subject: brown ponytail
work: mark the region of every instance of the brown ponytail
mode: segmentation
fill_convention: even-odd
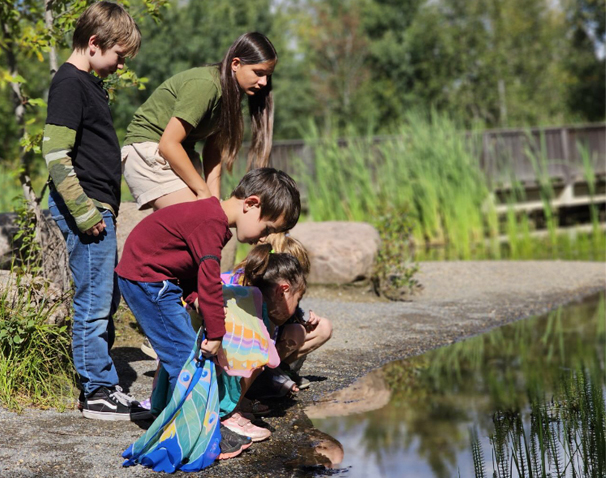
[[[247,257],[244,269],[244,285],[255,286],[265,292],[270,288],[282,281],[288,282],[294,290],[305,290],[306,286],[306,281],[304,272],[298,260],[293,256],[289,254],[279,253],[273,253],[271,244],[262,244],[251,250]]]

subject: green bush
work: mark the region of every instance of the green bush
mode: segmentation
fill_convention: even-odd
[[[381,239],[381,245],[375,263],[373,277],[373,284],[376,292],[392,300],[403,300],[422,287],[414,277],[419,265],[413,262],[413,254],[412,229],[409,213],[405,209],[386,208],[374,224],[378,231]]]
[[[24,406],[49,407],[64,409],[68,403],[66,399],[73,396],[75,379],[70,351],[70,320],[64,321],[59,325],[53,324],[56,311],[70,298],[58,296],[51,291],[51,284],[41,276],[39,264],[41,252],[35,239],[35,229],[32,225],[32,214],[25,209],[19,211],[20,240],[22,245],[20,251],[21,260],[13,266],[1,288],[0,295],[0,405],[17,411]]]

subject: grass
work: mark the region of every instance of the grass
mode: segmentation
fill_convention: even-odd
[[[388,209],[408,210],[413,224],[412,236],[423,260],[423,249],[441,246],[450,259],[492,258],[526,258],[545,249],[546,241],[553,258],[562,258],[562,241],[556,233],[559,225],[557,213],[551,206],[555,193],[548,173],[545,137],[540,137],[538,149],[526,146],[525,152],[538,180],[544,220],[548,232],[547,241],[531,237],[536,228],[535,219],[528,214],[513,211],[513,203],[524,199],[524,189],[514,176],[510,177],[511,191],[506,199],[511,206],[504,218],[499,217],[491,200],[492,186],[481,170],[476,156],[481,136],[478,130],[464,134],[457,123],[444,115],[410,112],[396,134],[376,142],[372,136],[357,136],[352,130],[346,140],[322,135],[312,124],[305,139],[315,158],[314,173],[303,174],[297,178],[308,194],[309,219],[317,221],[338,220],[374,222],[380,211]],[[592,219],[594,226],[589,254],[603,258],[604,234],[598,226],[597,208],[593,206]],[[595,188],[595,177],[590,159],[584,159],[585,175],[591,188]],[[501,246],[497,238],[504,234],[509,239],[506,247]],[[506,158],[500,162],[507,164]]]
[[[514,476],[559,477],[576,476],[599,477],[606,473],[605,437],[606,423],[604,416],[605,404],[601,378],[584,369],[579,369],[562,373],[560,390],[550,398],[535,396],[530,406],[529,423],[525,424],[519,412],[508,410],[495,413],[493,417],[494,431],[490,438],[492,449],[492,459],[495,478],[509,478]],[[471,447],[476,478],[484,477],[484,460],[477,430],[471,432]]]
[[[548,235],[546,239],[531,236],[537,227],[535,219],[526,213],[515,213],[512,206],[504,217],[499,217],[490,199],[493,188],[478,166],[477,153],[481,136],[479,128],[465,134],[455,120],[440,114],[411,111],[394,135],[377,142],[372,135],[359,136],[356,131],[349,131],[346,140],[321,134],[314,125],[309,126],[305,139],[315,158],[314,173],[306,172],[301,159],[294,175],[306,194],[307,215],[300,220],[345,220],[374,222],[383,210],[407,210],[410,216],[417,260],[450,259],[526,259],[533,258],[606,260],[606,236],[599,226],[599,211],[594,204],[590,209],[593,232],[586,237],[564,238],[556,234],[559,224],[557,212],[551,206],[554,190],[547,172],[545,137],[540,137],[538,147],[524,146],[525,153],[539,181],[539,194],[544,206],[543,215]],[[13,210],[12,198],[21,196],[21,190],[13,172],[15,168],[11,165],[0,167],[0,186],[3,192],[0,202],[0,211]],[[585,177],[590,189],[590,195],[595,196],[596,179],[594,169],[597,159],[590,156],[586,147],[578,145]],[[233,174],[223,173],[223,197],[228,196],[245,172],[244,157],[235,164]],[[504,200],[510,204],[524,199],[524,190],[513,174],[509,174],[510,192]],[[47,176],[42,167],[35,182],[36,191],[40,191]],[[133,200],[123,181],[122,188],[122,201]],[[499,158],[500,169],[507,170],[508,158]],[[507,237],[506,245],[497,240],[500,234]],[[238,250],[240,259],[247,252]]]
[[[71,341],[69,327],[71,318],[67,317],[59,326],[54,324],[53,316],[59,307],[70,298],[57,296],[49,291],[49,282],[40,276],[41,251],[34,239],[34,233],[32,218],[32,214],[21,208],[18,217],[22,245],[19,252],[23,260],[14,262],[6,281],[0,290],[0,404],[12,410],[19,410],[25,406],[64,409],[74,395],[75,379],[70,351]]]
[[[59,326],[48,324],[47,320],[57,305],[46,301],[36,302],[32,299],[30,285],[13,283],[18,292],[15,297],[10,297],[6,289],[0,297],[0,405],[12,410],[19,410],[25,406],[35,406],[41,408],[55,408],[61,410],[65,408],[74,395],[74,381],[73,368],[70,355],[70,342],[68,325]]]

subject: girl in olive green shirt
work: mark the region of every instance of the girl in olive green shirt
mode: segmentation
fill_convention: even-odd
[[[268,38],[259,33],[254,32],[242,35],[231,46],[220,64],[195,68],[179,73],[160,85],[136,112],[127,132],[122,154],[124,177],[140,209],[151,207],[158,209],[177,203],[212,197],[220,198],[220,181],[222,162],[230,172],[242,142],[243,128],[241,97],[247,94],[251,120],[252,140],[248,161],[248,166],[263,167],[268,163],[273,131],[273,104],[271,79],[277,60],[277,53]],[[205,141],[201,160],[195,149],[195,143]]]

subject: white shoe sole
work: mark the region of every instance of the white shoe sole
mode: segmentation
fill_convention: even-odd
[[[122,413],[102,412],[83,409],[82,414],[84,418],[108,421],[132,421],[149,420],[153,420],[153,416],[149,411],[133,413],[129,414]]]
[[[243,430],[238,427],[238,428],[223,424],[227,428],[233,432],[241,436],[246,436],[250,438],[252,442],[256,443],[271,438],[271,432],[267,429],[268,434],[264,432],[255,436],[250,435],[252,434],[248,434]],[[261,428],[260,426],[256,428]],[[254,435],[254,431],[253,434]]]
[[[122,413],[102,412],[83,409],[82,414],[84,418],[100,420],[109,421],[131,421],[131,414]]]

